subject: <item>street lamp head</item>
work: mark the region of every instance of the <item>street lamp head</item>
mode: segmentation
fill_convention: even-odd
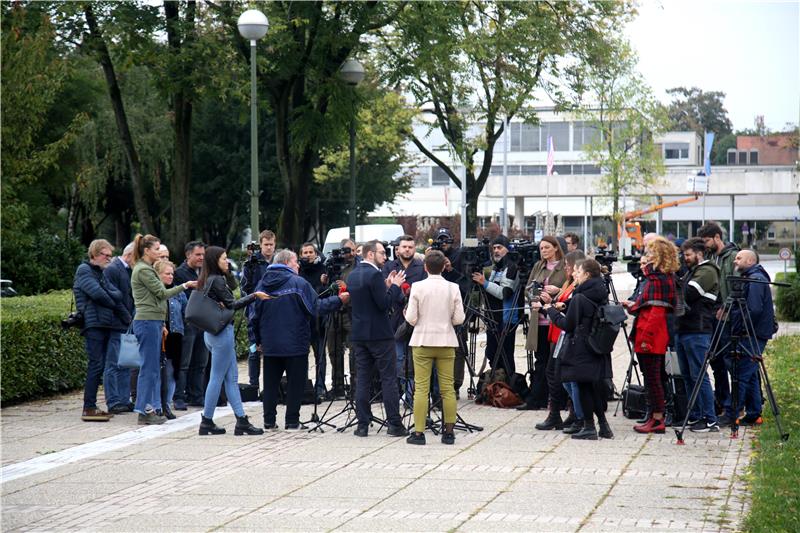
[[[365,77],[365,71],[361,63],[354,59],[348,59],[341,65],[339,72],[340,76],[348,85],[355,86],[359,84]]]
[[[265,15],[259,10],[252,9],[242,13],[238,19],[237,23],[239,32],[242,37],[248,40],[253,41],[260,39],[267,33],[268,27],[268,21]]]

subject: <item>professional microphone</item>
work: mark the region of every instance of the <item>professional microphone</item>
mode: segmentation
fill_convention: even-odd
[[[408,296],[410,292],[411,286],[408,282],[404,282],[403,284],[402,282],[401,289],[402,291],[405,296]]]
[[[347,287],[345,282],[341,281],[339,287],[337,283],[333,285],[338,286],[338,294],[340,295],[346,292],[347,292]],[[332,290],[336,291],[336,290],[332,285]]]

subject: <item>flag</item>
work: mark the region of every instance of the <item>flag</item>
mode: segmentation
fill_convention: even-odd
[[[449,189],[448,185],[443,187],[444,193],[444,201],[445,207],[449,215],[449,208],[448,204],[449,194]]]
[[[547,175],[550,176],[552,175],[554,164],[554,146],[552,136],[548,136],[548,141],[547,139],[548,144],[547,165]]]
[[[706,132],[705,135],[704,158],[704,171],[706,176],[711,176],[711,164],[710,155],[715,135],[714,132]]]

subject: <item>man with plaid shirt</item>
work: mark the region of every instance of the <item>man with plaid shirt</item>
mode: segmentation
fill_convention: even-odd
[[[713,393],[707,371],[701,375],[704,359],[709,348],[715,323],[715,315],[719,293],[719,269],[713,261],[706,260],[704,256],[706,248],[702,238],[690,238],[681,245],[688,271],[681,280],[680,289],[683,294],[686,309],[684,315],[678,318],[676,326],[675,345],[683,375],[688,377],[686,384],[687,390],[692,390],[698,380],[702,380],[696,403],[689,414],[690,430],[696,432],[709,432],[718,431],[718,421],[716,415]]]

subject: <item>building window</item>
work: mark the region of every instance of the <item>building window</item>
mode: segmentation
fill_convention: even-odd
[[[668,160],[688,159],[689,155],[689,143],[664,143],[664,158]]]
[[[583,150],[585,146],[596,144],[600,138],[600,131],[590,123],[581,121],[573,122],[573,150],[578,151]]]
[[[520,132],[521,136],[520,145],[521,146],[520,151],[540,151],[540,128],[538,125],[522,124]]]
[[[747,157],[748,153],[745,151],[741,151],[739,152],[738,153],[738,165],[747,165]]]
[[[599,166],[593,165],[582,165],[582,174],[587,175],[599,175],[601,174],[601,170]]]
[[[572,166],[570,165],[554,165],[553,170],[553,174],[557,173],[559,175],[571,175],[572,173]]]
[[[547,136],[552,136],[555,151],[570,151],[569,142],[569,122],[551,122],[542,124],[542,134],[541,151],[548,151],[547,140]]]
[[[430,167],[422,167],[418,168],[411,169],[412,179],[412,186],[417,188],[426,187],[430,187]]]
[[[735,149],[729,149],[727,152],[727,164],[730,165],[736,165],[736,155],[737,153]]]
[[[758,152],[757,150],[751,150],[750,153],[750,157],[749,161],[750,165],[759,165]]]
[[[544,175],[546,171],[546,165],[522,165],[520,169],[521,175],[525,176]]]
[[[442,169],[437,166],[435,167],[431,167],[431,184],[434,186],[450,186],[450,179],[446,172]],[[455,171],[457,169],[452,169]]]

